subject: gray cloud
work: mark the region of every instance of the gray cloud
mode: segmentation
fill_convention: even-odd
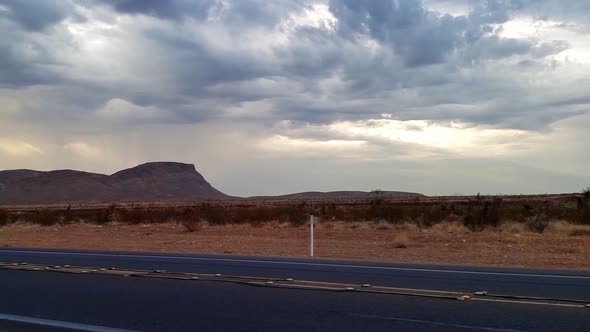
[[[56,59],[52,57],[49,50],[45,46],[33,40],[27,40],[27,33],[15,29],[14,25],[9,21],[5,21],[0,18],[0,28],[4,33],[4,37],[0,39],[0,73],[0,87],[18,87],[39,84],[58,84],[63,80],[62,76],[52,70],[52,66],[57,65]]]
[[[118,12],[128,14],[142,14],[154,16],[166,19],[180,19],[186,16],[196,18],[207,18],[209,9],[218,2],[214,0],[201,0],[197,1],[179,0],[162,1],[158,0],[99,0],[96,4],[107,4],[111,6]]]
[[[0,0],[0,6],[5,6],[7,10],[3,12],[0,10],[0,17],[5,16],[17,22],[25,29],[32,31],[40,31],[61,21],[69,16],[80,20],[80,17],[74,14],[71,7],[67,1],[35,0]]]
[[[386,116],[399,121],[423,120],[443,127],[458,121],[473,129],[521,130],[532,135],[551,135],[565,119],[583,116],[590,111],[586,95],[590,82],[582,77],[589,65],[571,61],[562,54],[584,46],[584,42],[567,35],[526,37],[504,35],[504,27],[518,15],[531,19],[557,19],[556,27],[580,35],[590,7],[572,2],[515,0],[509,1],[446,1],[467,10],[461,13],[445,13],[428,8],[429,2],[381,0],[369,1],[335,0],[265,1],[259,0],[193,1],[71,0],[73,1],[0,1],[0,106],[10,105],[11,112],[0,110],[0,145],[3,135],[43,147],[68,161],[78,158],[59,149],[65,145],[95,151],[80,142],[86,142],[99,150],[109,150],[101,142],[117,145],[127,140],[135,143],[123,146],[136,152],[129,160],[117,147],[105,155],[113,169],[143,159],[179,158],[183,155],[164,152],[179,144],[215,137],[218,151],[235,144],[245,151],[234,158],[255,167],[285,159],[285,155],[259,151],[256,144],[277,135],[312,146],[314,142],[365,140],[367,152],[358,157],[381,161],[379,181],[386,179],[387,169],[414,155],[436,155],[443,160],[456,157],[454,152],[413,142],[395,141],[385,136],[355,135],[326,130],[328,126],[344,121],[363,123]],[[228,158],[203,143],[197,147],[213,159],[206,168],[212,172]],[[157,145],[148,128],[162,128],[173,137]],[[505,166],[515,173],[530,171],[532,156],[516,165]],[[293,165],[302,165],[326,151],[293,156]],[[351,160],[332,154],[322,161],[328,168]],[[489,138],[490,146],[505,146],[512,136]],[[481,163],[453,160],[453,167],[478,167]],[[432,160],[426,169],[455,174]],[[567,176],[571,184],[581,176],[577,169]],[[194,136],[175,131],[196,130],[208,133]],[[367,170],[372,169],[368,160],[354,165]],[[537,173],[559,176],[557,171],[544,170]],[[251,156],[266,153],[269,159],[259,160]],[[408,177],[418,162],[408,164]],[[80,165],[92,165],[96,160],[86,159]],[[223,128],[231,128],[231,134],[222,134]],[[341,152],[348,157],[360,152]],[[46,128],[31,125],[42,121]],[[148,152],[153,145],[162,151]]]
[[[420,1],[403,1],[397,2],[385,0],[366,2],[347,0],[331,0],[330,9],[339,20],[338,27],[342,35],[349,36],[360,33],[367,34],[380,41],[392,45],[396,52],[403,57],[407,65],[412,66],[428,65],[442,62],[447,55],[456,48],[461,41],[460,33],[464,30],[467,22],[464,18],[456,18],[449,15],[439,16],[433,14],[423,7]]]
[[[498,5],[518,12],[531,13],[536,19],[543,20],[550,20],[548,19],[560,20],[564,19],[571,23],[589,24],[588,16],[587,14],[590,9],[590,5],[587,1],[569,0],[543,0],[539,1],[533,0],[512,0],[503,2],[498,1]]]

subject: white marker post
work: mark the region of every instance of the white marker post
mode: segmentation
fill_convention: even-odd
[[[310,256],[313,257],[314,255],[314,216],[312,215],[310,215]]]

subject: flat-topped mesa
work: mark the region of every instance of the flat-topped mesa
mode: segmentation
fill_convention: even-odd
[[[111,175],[111,177],[121,180],[132,178],[137,178],[158,176],[165,175],[172,175],[182,173],[188,174],[195,173],[202,178],[202,175],[196,171],[195,165],[175,162],[151,162],[143,164],[128,169],[122,170]]]
[[[38,204],[86,202],[143,201],[170,200],[195,200],[218,199],[229,197],[210,185],[196,169],[194,165],[174,162],[151,162],[117,172],[111,175],[98,174],[69,170],[63,170],[43,172],[39,171],[23,170],[6,171],[0,172],[0,204]]]
[[[161,199],[167,199],[196,198],[200,199],[217,198],[223,198],[227,196],[212,187],[196,169],[194,165],[181,163],[169,162],[151,162],[115,173],[110,177],[115,181],[117,181],[127,197],[135,197],[142,196],[142,192],[148,192]]]

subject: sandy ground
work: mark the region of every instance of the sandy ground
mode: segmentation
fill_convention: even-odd
[[[534,234],[521,227],[511,226],[474,233],[457,224],[445,224],[423,230],[411,225],[392,226],[385,224],[359,223],[330,223],[317,225],[315,235],[315,253],[317,257],[365,259],[384,261],[511,266],[590,269],[590,235],[570,236],[569,230],[560,228],[551,229],[543,234]],[[0,247],[63,248],[164,252],[222,253],[281,256],[304,256],[308,254],[309,229],[305,227],[294,227],[284,224],[273,224],[258,228],[248,225],[206,226],[195,232],[187,232],[183,225],[165,224],[132,226],[112,224],[101,226],[82,224],[50,227],[23,224],[0,227]]]

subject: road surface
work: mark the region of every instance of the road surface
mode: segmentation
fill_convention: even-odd
[[[463,301],[416,296],[250,286],[238,283],[201,280],[179,280],[162,278],[125,277],[109,275],[61,273],[48,271],[29,271],[0,269],[0,331],[300,331],[590,331],[590,308],[584,308],[585,302],[590,303],[590,271],[570,271],[380,263],[356,261],[236,256],[80,251],[36,250],[0,248],[0,262],[96,267],[114,267],[118,269],[153,270],[275,278],[348,284],[380,286],[433,291],[450,291],[469,295],[476,291],[499,294],[549,298],[537,300],[503,298]],[[582,300],[582,302],[554,302],[556,298],[564,300]]]

